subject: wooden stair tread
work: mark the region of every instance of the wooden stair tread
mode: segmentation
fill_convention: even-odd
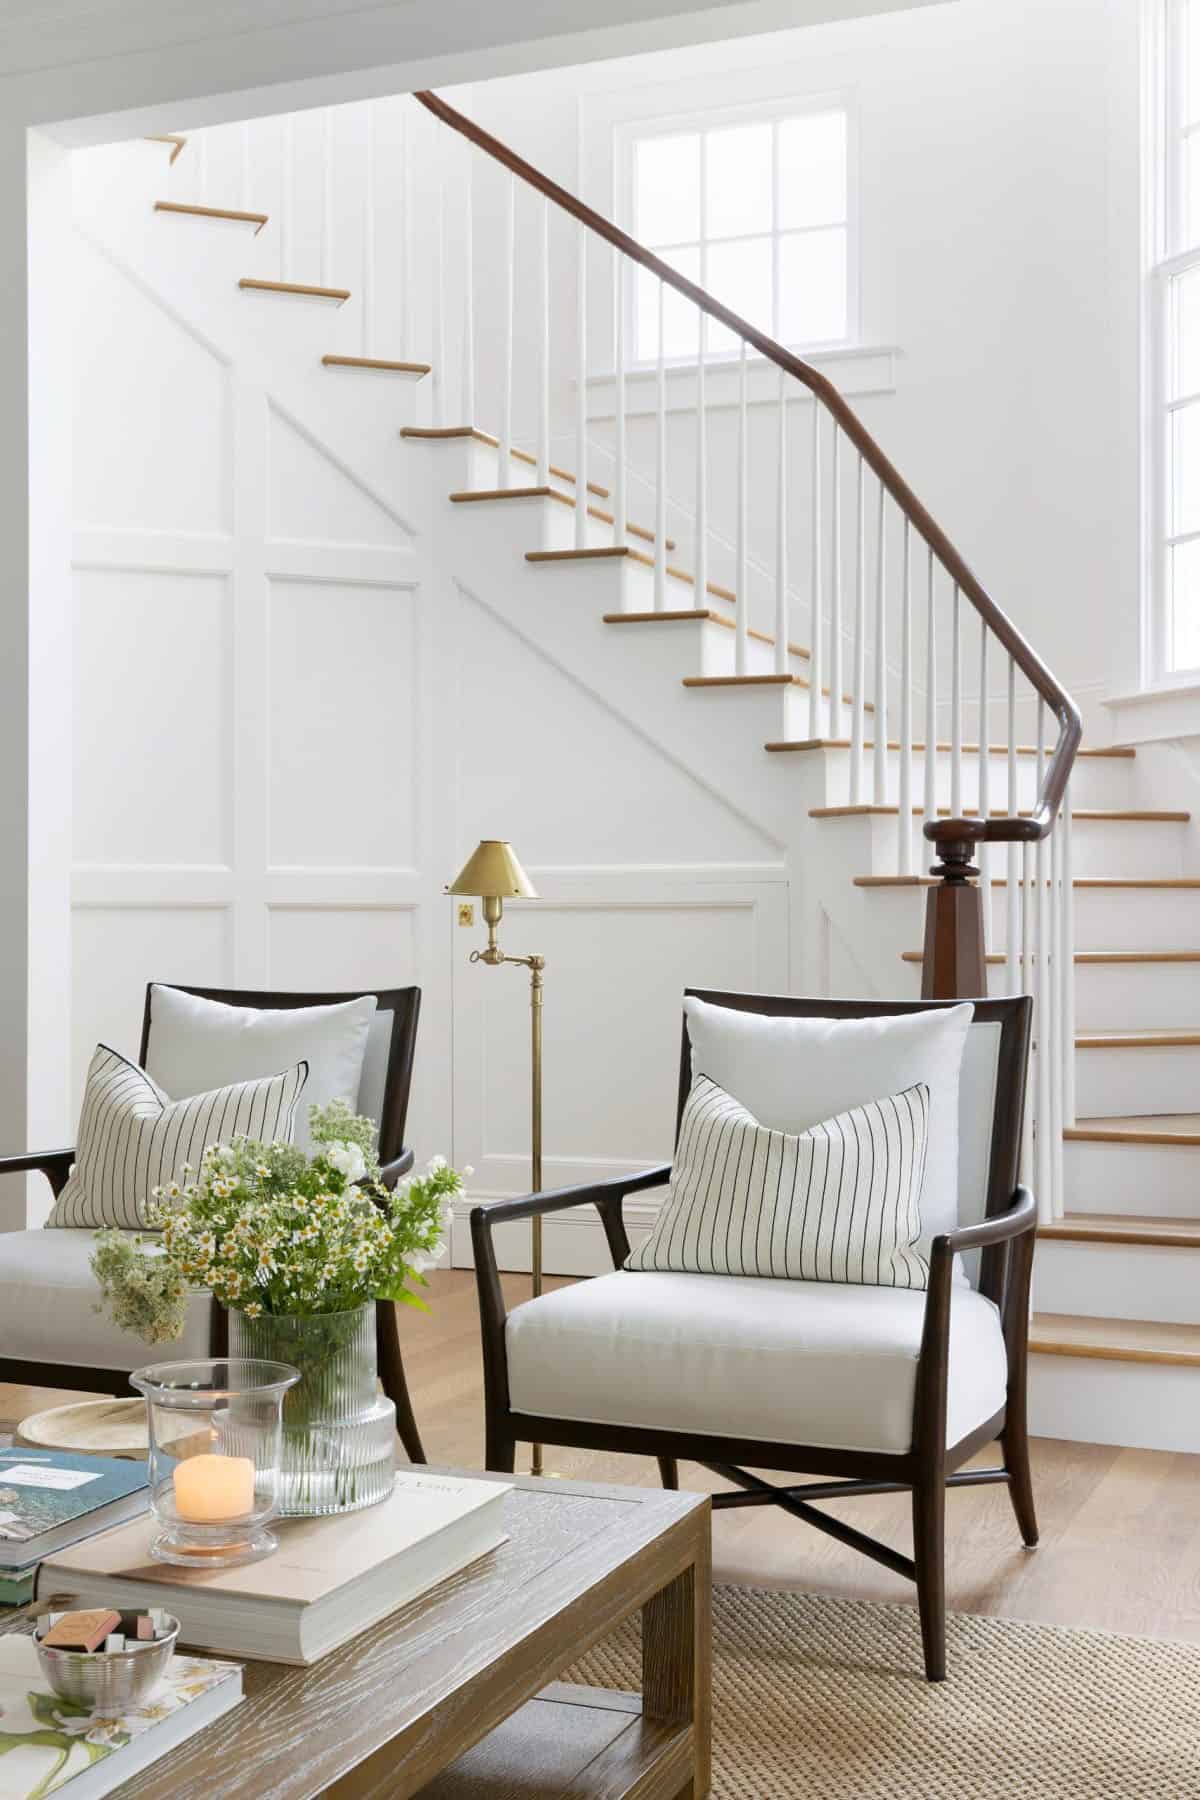
[[[1127,950],[1111,951],[1076,951],[1073,958],[1075,965],[1176,964],[1200,963],[1200,950]],[[901,960],[910,963],[923,963],[923,950],[908,950],[901,953]],[[985,959],[989,964],[1004,965],[1008,960],[1002,952],[990,952]]]
[[[1077,1119],[1075,1126],[1063,1128],[1064,1141],[1093,1142],[1139,1146],[1200,1146],[1200,1113],[1190,1114],[1139,1115],[1130,1117],[1110,1116]]]
[[[453,503],[474,502],[488,502],[537,497],[554,499],[574,510],[577,505],[576,498],[548,486],[532,485],[480,490],[462,490],[451,493],[449,497]],[[561,561],[587,554],[576,551],[526,552],[527,561]],[[608,525],[614,525],[614,515],[590,504],[587,508],[588,516]],[[627,520],[626,532],[652,543],[655,535],[647,529]],[[601,547],[610,548],[646,562],[651,560],[626,546]],[[667,539],[668,548],[674,548],[674,540]]]
[[[423,427],[407,426],[400,429],[400,438],[429,441],[444,441],[469,438],[495,449],[499,448],[499,439],[475,426],[441,427]],[[510,457],[536,469],[537,460],[534,455],[516,447],[510,447]],[[574,486],[577,480],[574,473],[549,463],[549,474]],[[610,498],[610,489],[590,480],[586,485],[589,493],[600,498]]]
[[[1200,1249],[1200,1219],[1134,1215],[1073,1213],[1037,1228],[1037,1237],[1048,1241],[1111,1244],[1120,1246],[1137,1245]]]
[[[1114,809],[1079,807],[1072,809],[1072,818],[1077,821],[1118,822],[1188,823],[1192,819],[1189,811],[1118,808]],[[871,816],[898,816],[899,808],[893,804],[855,803],[810,808],[810,816],[816,818]],[[1005,809],[991,808],[987,817],[1000,818],[1011,816]],[[944,818],[952,816],[950,807],[940,805],[937,810],[938,817]],[[978,816],[978,807],[965,807],[962,812],[963,817]],[[912,807],[913,817],[924,816],[924,806],[919,804]],[[1033,817],[1032,809],[1019,809],[1017,816],[1023,818]]]
[[[333,354],[322,355],[322,364],[327,367],[345,367],[377,371],[407,374],[422,377],[432,372],[430,364],[370,357]]]
[[[536,563],[583,561],[593,558],[599,553],[593,547],[526,552],[526,560]],[[603,555],[627,557],[650,569],[654,568],[654,557],[627,545],[602,546]],[[705,592],[736,606],[736,594],[714,583],[708,581]],[[664,573],[671,579],[695,586],[695,577],[688,572],[669,565]],[[627,521],[627,530],[633,535],[652,539],[652,534]],[[589,507],[589,515],[613,524],[612,516]],[[808,658],[809,652],[800,646],[792,645],[793,654]],[[774,643],[774,638],[767,639],[764,634],[752,631],[750,635]],[[721,617],[720,622],[733,625],[733,620]],[[674,548],[674,541],[668,539],[668,548]],[[647,619],[662,615],[646,614]]]
[[[1200,889],[1200,877],[1143,878],[1090,876],[1073,878],[1072,886],[1075,890],[1090,889],[1179,890]],[[895,876],[855,876],[852,884],[859,886],[932,886],[935,880],[932,876],[899,875]],[[993,887],[1007,887],[1007,877],[995,877],[992,882]]]
[[[238,285],[243,290],[247,290],[313,297],[334,300],[340,305],[351,297],[350,290],[316,285],[257,278],[240,278]]]
[[[1034,1353],[1078,1356],[1114,1360],[1193,1366],[1200,1367],[1200,1325],[1168,1324],[1150,1321],[1098,1318],[1060,1314],[1034,1313],[1031,1322],[1029,1348]]]
[[[694,608],[657,611],[629,611],[603,614],[603,622],[614,624],[651,624],[663,622],[706,621],[736,632],[736,620],[727,614],[718,612],[710,608]],[[581,552],[541,552],[527,553],[527,559],[535,561],[588,558],[596,553],[586,550]],[[749,626],[746,632],[749,638],[773,648],[776,641],[773,635]],[[810,652],[804,647],[790,642],[789,654],[804,660],[810,660]],[[620,555],[625,547],[613,547],[602,551],[604,555]]]
[[[179,134],[145,134],[144,141],[155,143],[171,144],[172,148],[169,162],[173,166],[188,142],[187,137]]]
[[[1077,1049],[1127,1049],[1200,1046],[1200,1029],[1149,1029],[1138,1031],[1076,1034],[1075,1044]]]
[[[814,739],[777,741],[766,744],[766,748],[773,752],[803,752],[825,749],[851,750],[853,742],[848,738],[812,738]],[[1133,747],[1100,747],[1096,748],[1082,748],[1076,752],[1077,757],[1133,759],[1137,754]],[[1015,753],[1022,757],[1033,757],[1038,754],[1036,746],[1019,745]],[[995,756],[1008,756],[1008,745],[989,744],[988,753]],[[980,748],[978,742],[962,745],[963,754],[978,755]],[[934,747],[938,752],[951,753],[953,746],[948,742],[938,741]],[[888,740],[887,749],[898,752],[902,747],[898,740]],[[926,746],[923,741],[912,744],[914,753],[925,753]],[[863,746],[864,751],[873,751],[874,741],[867,740]],[[1044,750],[1043,755],[1049,758],[1053,753],[1053,747]]]
[[[166,201],[155,201],[153,210],[159,212],[224,220],[234,222],[254,224],[256,236],[268,222],[269,214],[250,211],[212,207],[205,205]]]

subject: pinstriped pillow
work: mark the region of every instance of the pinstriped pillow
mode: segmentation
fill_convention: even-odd
[[[171,1182],[185,1163],[197,1169],[206,1147],[241,1135],[265,1141],[292,1140],[295,1108],[307,1078],[308,1066],[304,1061],[282,1074],[236,1084],[173,1102],[146,1073],[106,1046],[98,1045],[90,1064],[80,1121],[75,1165],[47,1223],[51,1228],[147,1228],[147,1209],[154,1187]]]
[[[914,1248],[921,1233],[920,1204],[928,1140],[929,1088],[921,1083],[887,1099],[868,1101],[796,1135],[764,1127],[736,1100],[703,1074],[696,1075],[683,1113],[668,1196],[649,1238],[626,1259],[626,1269],[741,1275],[925,1289],[929,1264]]]

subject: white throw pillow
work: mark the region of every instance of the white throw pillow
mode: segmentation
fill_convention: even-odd
[[[648,1239],[626,1259],[626,1269],[772,1278],[922,1289],[928,1287],[928,1263],[914,1248],[921,1234],[920,1201],[928,1141],[929,1089],[922,1083],[894,1096],[867,1102],[796,1135],[766,1127],[706,1075],[697,1074],[684,1108],[668,1197]]]
[[[928,1259],[932,1237],[954,1231],[959,1224],[959,1079],[963,1054],[974,1011],[970,1003],[900,1015],[849,1020],[827,1017],[776,1017],[718,1006],[689,995],[684,1002],[692,1054],[692,1074],[705,1074],[742,1104],[762,1125],[796,1134],[872,1099],[924,1084],[930,1095],[929,1139],[921,1207],[921,1254]]]
[[[305,1059],[310,1069],[302,1107],[296,1116],[295,1143],[309,1154],[312,1148],[308,1125],[308,1108],[343,1098],[355,1111],[368,1035],[377,1004],[373,994],[328,1006],[262,1009],[231,1005],[195,996],[166,985],[153,984],[146,1071],[170,1096],[182,1098],[274,1073]]]
[[[90,1064],[78,1132],[75,1164],[47,1222],[51,1228],[146,1228],[153,1189],[176,1180],[185,1163],[198,1170],[205,1148],[240,1135],[264,1141],[291,1140],[297,1104],[308,1071],[303,1061],[285,1072],[173,1101],[142,1070],[104,1045],[98,1045]]]

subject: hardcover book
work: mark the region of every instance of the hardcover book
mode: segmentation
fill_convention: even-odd
[[[69,1800],[99,1800],[235,1705],[242,1696],[242,1673],[239,1665],[177,1655],[172,1658],[163,1681],[143,1703],[111,1716],[94,1715],[86,1705],[56,1696],[42,1673],[32,1638],[14,1633],[0,1638],[0,1800],[34,1800],[66,1790]]]
[[[204,1649],[297,1664],[309,1664],[507,1541],[502,1517],[508,1483],[404,1470],[397,1473],[394,1493],[382,1503],[351,1514],[275,1520],[280,1549],[260,1562],[224,1569],[182,1569],[152,1561],[149,1550],[159,1526],[144,1519],[104,1533],[48,1559],[41,1571],[39,1592],[70,1591],[78,1606],[105,1605],[134,1611],[162,1605],[181,1620],[181,1642]]]
[[[148,1507],[148,1474],[145,1462],[78,1455],[64,1452],[11,1448],[0,1450],[0,1575],[27,1568],[47,1555],[97,1531],[137,1516]]]

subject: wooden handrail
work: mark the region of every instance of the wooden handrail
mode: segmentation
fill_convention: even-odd
[[[1005,613],[994,602],[955,547],[829,379],[721,303],[430,90],[416,92],[415,98],[433,115],[562,210],[680,294],[812,392],[821,401],[895,503],[1030,682],[1058,721],[1059,735],[1030,816],[939,820],[924,825],[925,835],[939,846],[943,861],[965,871],[972,846],[980,841],[1032,841],[1049,835],[1063,799],[1081,737],[1081,717],[1072,699]]]

